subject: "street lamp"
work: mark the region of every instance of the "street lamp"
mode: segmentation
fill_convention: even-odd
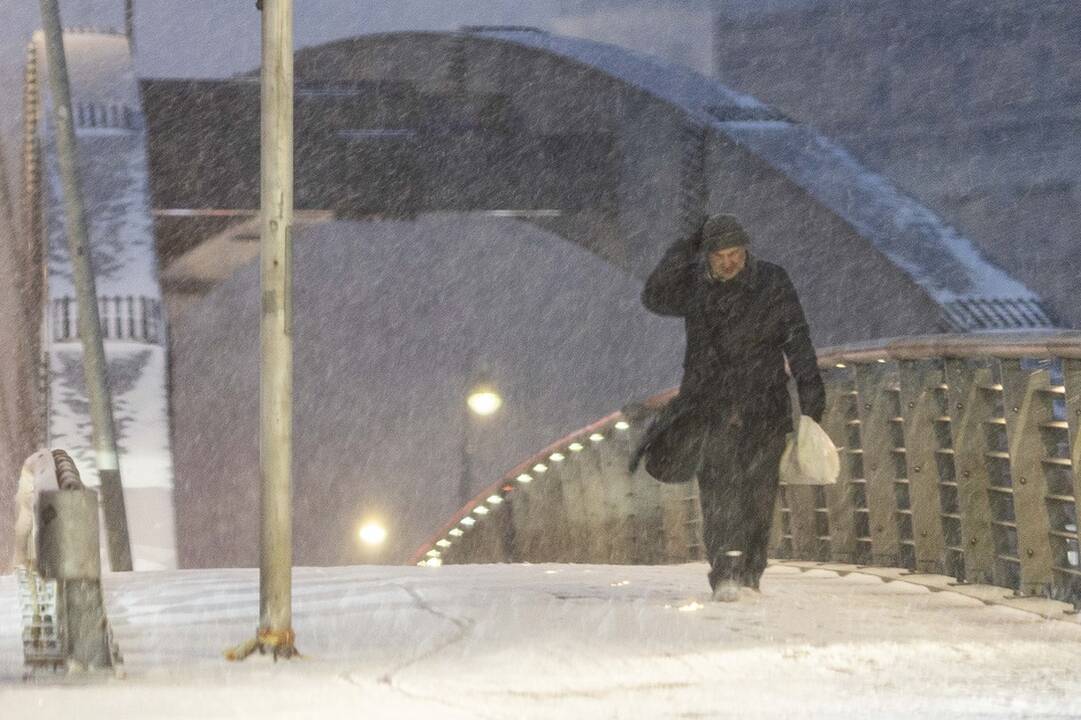
[[[470,361],[468,389],[466,395],[466,409],[463,420],[462,453],[462,469],[459,481],[458,495],[459,505],[463,506],[469,501],[473,483],[472,471],[473,459],[473,445],[475,433],[475,418],[486,418],[496,413],[503,406],[503,399],[496,387],[487,376],[485,371],[476,371],[472,356]]]
[[[499,410],[503,403],[502,397],[498,393],[493,387],[486,385],[480,385],[474,387],[468,396],[467,401],[468,406],[476,415],[483,416],[488,416],[493,414]]]
[[[358,538],[363,545],[373,548],[383,545],[387,537],[387,530],[378,520],[369,520],[360,526],[358,530]]]

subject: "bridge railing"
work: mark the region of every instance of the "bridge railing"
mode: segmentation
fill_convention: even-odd
[[[842,452],[842,473],[836,485],[824,487],[782,486],[773,529],[772,545],[774,557],[898,567],[953,576],[960,582],[992,584],[1014,589],[1018,594],[1046,596],[1081,604],[1078,515],[1081,486],[1074,469],[1081,461],[1081,332],[1028,332],[1013,334],[939,335],[886,340],[821,350],[820,361],[827,387],[827,409],[822,423]],[[670,391],[564,438],[522,464],[469,504],[413,559],[419,562],[507,562],[681,563],[701,557],[701,525],[695,484],[666,486],[627,469],[627,457],[653,413],[673,395]]]
[[[819,359],[827,380],[827,410],[823,424],[844,455],[838,485],[825,488],[784,488],[776,535],[778,556],[906,567],[914,571],[951,575],[962,582],[995,584],[1028,594],[1081,602],[1077,497],[1081,488],[1073,468],[1079,463],[1078,429],[1081,425],[1081,333],[1037,332],[1012,334],[940,335],[897,339],[823,350]]]

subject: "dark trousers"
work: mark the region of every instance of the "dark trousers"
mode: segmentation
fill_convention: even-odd
[[[756,588],[766,567],[769,536],[779,481],[779,465],[785,442],[784,428],[778,423],[757,423],[745,427],[738,418],[710,423],[704,439],[701,464],[698,477],[706,555],[710,564],[709,581],[712,588],[722,579],[732,578],[744,586]],[[739,551],[740,555],[731,555],[730,551]]]

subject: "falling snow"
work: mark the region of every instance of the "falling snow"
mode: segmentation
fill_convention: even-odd
[[[401,566],[475,494],[552,442],[679,383],[683,324],[649,315],[638,301],[642,280],[667,246],[709,212],[737,211],[754,234],[753,252],[788,269],[820,346],[926,333],[1081,326],[1077,217],[1081,214],[1078,134],[1081,3],[998,0],[393,0],[296,2],[301,147],[294,266],[296,435],[294,612],[301,662],[225,664],[221,651],[252,636],[258,604],[259,482],[259,284],[257,215],[259,15],[252,1],[135,2],[134,45],[129,47],[120,0],[62,0],[81,166],[135,560],[139,573],[105,575],[106,606],[126,661],[122,677],[38,675],[25,682],[14,577],[0,575],[0,707],[33,718],[250,717],[464,717],[1081,717],[1077,619],[1040,600],[1005,598],[1006,588],[952,589],[945,578],[887,582],[869,571],[844,574],[774,563],[756,592],[729,606],[709,601],[704,566],[528,565]],[[37,1],[0,0],[0,371],[0,573],[9,570],[14,486],[21,460],[40,444],[67,448],[93,487],[96,475],[42,41]],[[590,454],[579,444],[524,464],[531,490]],[[1057,364],[1050,432],[1070,430],[1073,398]],[[1066,439],[1055,446],[1059,493],[1072,490]],[[491,416],[472,418],[464,398],[483,383]],[[1077,543],[1071,539],[1059,559],[1077,569]],[[1055,525],[1076,533],[1076,512],[1063,511]],[[495,522],[486,508],[462,523]],[[1047,498],[1075,510],[1067,494]],[[24,88],[27,63],[39,74]]]

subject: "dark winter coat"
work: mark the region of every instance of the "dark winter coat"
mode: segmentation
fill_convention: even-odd
[[[803,309],[787,273],[777,265],[748,256],[745,268],[728,282],[714,279],[709,272],[699,233],[678,241],[669,249],[646,282],[641,302],[656,314],[684,317],[687,340],[680,391],[651,425],[632,461],[632,469],[644,454],[650,474],[670,483],[688,481],[696,469],[701,438],[708,428],[728,424],[740,427],[752,437],[759,434],[791,431],[792,421],[785,362],[797,384],[801,412],[820,422],[825,407],[825,393]]]

